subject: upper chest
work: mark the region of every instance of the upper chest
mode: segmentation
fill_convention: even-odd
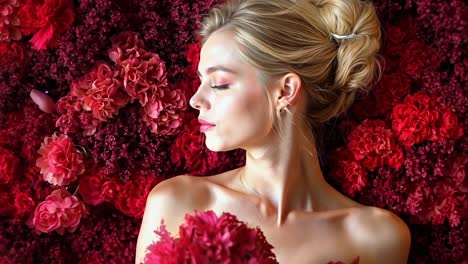
[[[258,203],[242,197],[226,195],[218,195],[217,198],[206,210],[213,210],[218,216],[224,212],[228,212],[236,216],[239,220],[244,222],[250,227],[259,227],[264,234],[268,242],[274,247],[273,251],[280,263],[327,263],[331,261],[342,261],[345,263],[351,263],[357,256],[361,255],[359,248],[354,245],[347,223],[348,216],[352,212],[344,210],[332,212],[302,213],[291,213],[283,218],[285,220],[280,224],[277,223],[278,219],[278,213],[264,208]]]

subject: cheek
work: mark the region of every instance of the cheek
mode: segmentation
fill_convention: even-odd
[[[246,130],[250,130],[251,133],[254,130],[262,129],[269,125],[269,108],[268,99],[262,90],[258,91],[254,91],[262,88],[255,88],[242,94],[242,96],[231,97],[225,98],[225,99],[220,107],[224,108],[220,112],[225,114],[226,121],[228,121],[231,130],[232,126],[240,128],[241,127]]]

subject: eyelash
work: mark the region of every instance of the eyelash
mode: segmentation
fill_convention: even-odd
[[[225,84],[227,85],[220,85],[218,86],[214,85],[210,85],[211,88],[220,90],[224,90],[229,88],[229,85]]]

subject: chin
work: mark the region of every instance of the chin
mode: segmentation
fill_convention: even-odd
[[[224,152],[236,149],[236,147],[229,146],[218,140],[214,141],[215,140],[211,140],[207,137],[206,136],[205,143],[206,147],[211,151],[216,152]]]

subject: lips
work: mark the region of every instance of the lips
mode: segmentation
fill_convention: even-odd
[[[198,123],[199,122],[201,126],[200,127],[200,131],[203,132],[204,132],[210,129],[211,127],[212,129],[215,125],[206,121],[202,119],[198,119]]]

